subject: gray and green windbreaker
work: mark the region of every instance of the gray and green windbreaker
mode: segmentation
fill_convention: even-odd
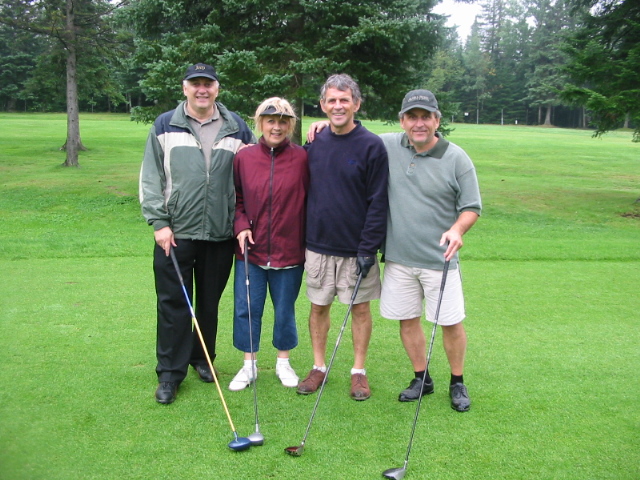
[[[196,240],[222,241],[233,237],[233,221],[235,210],[235,194],[233,178],[233,159],[241,144],[256,143],[255,137],[244,121],[217,101],[216,106],[224,122],[214,143],[209,170],[207,170],[200,140],[189,124],[182,102],[176,109],[162,114],[156,119],[148,137],[140,174],[139,193],[143,217],[156,231],[167,226],[171,227],[176,238]]]

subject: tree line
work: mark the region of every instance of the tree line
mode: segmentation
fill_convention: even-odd
[[[447,122],[535,124],[594,128],[597,135],[622,126],[637,128],[640,124],[640,99],[637,73],[640,69],[640,2],[629,0],[478,0],[482,8],[469,37],[461,41],[456,31],[445,27],[445,18],[431,12],[439,0],[379,0],[364,2],[333,0],[4,0],[0,10],[0,109],[7,111],[66,111],[68,115],[67,164],[77,165],[77,150],[81,148],[78,111],[130,112],[134,120],[149,122],[160,112],[173,108],[182,96],[180,81],[185,66],[202,61],[214,64],[221,78],[220,102],[248,117],[262,99],[276,95],[290,99],[301,115],[318,115],[318,88],[329,74],[347,72],[359,81],[365,100],[361,113],[366,117],[394,121],[404,92],[421,86],[437,93]]]

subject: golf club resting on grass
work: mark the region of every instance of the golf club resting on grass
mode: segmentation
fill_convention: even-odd
[[[264,437],[259,428],[257,395],[256,376],[256,366],[254,354],[254,349],[252,337],[252,323],[251,310],[250,287],[248,249],[248,238],[245,236],[244,249],[244,262],[246,282],[246,289],[248,312],[248,321],[250,345],[251,360],[253,372],[252,371],[252,376],[255,422],[255,432],[249,435],[249,439],[252,445],[257,446],[263,445],[264,441]]]
[[[414,417],[409,441],[403,466],[386,470],[382,474],[384,478],[399,480],[405,476],[407,469],[410,454],[416,427],[422,401],[423,393],[421,389],[418,400]],[[449,267],[449,261],[447,260],[444,264],[441,283],[430,341],[428,347],[425,376],[429,366],[438,323],[439,314],[445,287],[447,275]]]
[[[363,276],[362,271],[358,276],[351,298],[349,305],[339,332],[336,341],[330,360],[327,366],[326,374],[322,382],[317,395],[316,401],[314,406],[304,435],[300,445],[296,446],[291,446],[284,449],[286,453],[292,456],[301,456],[304,451],[306,440],[308,435],[321,397],[325,386],[334,360],[345,328],[359,289]]]
[[[240,451],[248,449],[252,444],[251,439],[244,437],[239,437],[233,422],[221,389],[206,346],[186,288],[183,279],[178,262],[173,247],[170,250],[171,258],[182,289],[191,314],[193,323],[201,343],[210,369],[214,377],[214,382],[221,400],[234,437],[234,439],[228,444],[229,448],[235,451]]]

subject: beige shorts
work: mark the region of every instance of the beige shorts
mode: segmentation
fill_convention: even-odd
[[[342,257],[320,254],[307,249],[305,253],[306,293],[309,300],[314,304],[322,306],[332,304],[336,295],[340,302],[346,304],[350,303],[357,277],[356,273],[357,265],[356,257]],[[378,261],[376,257],[376,262],[367,275],[362,281],[355,299],[354,304],[362,303],[380,298],[381,291],[380,272]]]
[[[442,278],[442,271],[410,267],[387,261],[385,265],[380,306],[380,313],[383,317],[394,320],[406,320],[423,316],[424,309],[423,305],[426,299],[427,321],[434,322]],[[460,323],[465,317],[465,311],[460,268],[448,272],[437,324],[446,326]]]

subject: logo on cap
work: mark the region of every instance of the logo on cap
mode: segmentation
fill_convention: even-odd
[[[408,99],[407,102],[412,102],[424,100],[429,102],[432,101],[432,98],[428,96],[423,96],[419,95],[417,96],[413,96]]]

